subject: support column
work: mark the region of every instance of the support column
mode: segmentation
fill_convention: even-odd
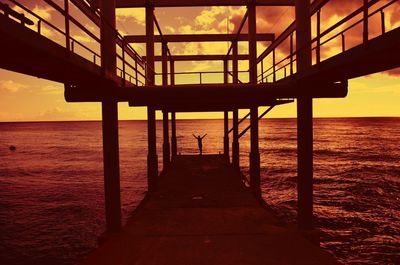
[[[163,168],[164,170],[169,167],[170,163],[170,153],[169,132],[169,122],[168,111],[164,109],[163,114]],[[162,42],[162,85],[167,87],[168,83],[168,60],[167,55],[168,49],[167,44],[166,42]]]
[[[176,127],[176,114],[175,112],[171,112],[171,146],[172,158],[175,158],[177,155],[177,146]],[[175,64],[173,60],[171,60],[170,63],[170,83],[171,85],[175,85]]]
[[[112,233],[120,231],[121,227],[121,213],[120,190],[119,148],[118,129],[118,101],[110,98],[102,102],[102,121],[103,143],[104,182],[105,196],[105,211],[107,232]],[[102,0],[100,3],[100,9],[107,23],[102,19],[101,26],[101,43],[102,67],[105,75],[115,75],[116,71],[116,44],[114,35],[115,23],[115,1]]]
[[[154,189],[154,185],[157,177],[158,177],[158,158],[156,148],[156,115],[155,110],[152,106],[148,106],[147,110],[148,128],[148,160],[147,164],[148,168],[148,190],[151,191]],[[154,58],[154,10],[153,6],[149,5],[145,9],[146,15],[146,33],[147,37],[146,48],[147,68],[146,75],[146,85],[154,85],[155,75],[154,71],[155,67]]]
[[[251,127],[251,136],[250,165],[250,183],[252,190],[254,194],[257,198],[261,198],[260,177],[260,165],[259,142],[258,115],[258,106],[253,106],[250,111]],[[254,3],[248,6],[248,15],[249,57],[249,79],[251,84],[257,84],[257,53],[256,30],[256,7]]]
[[[118,122],[118,102],[113,100],[102,101],[102,120],[103,142],[103,152],[104,174],[105,204],[105,209],[107,232],[111,232],[111,233],[120,231],[122,223],[121,222],[121,212],[120,189],[120,179],[119,156]]]
[[[169,133],[169,118],[168,111],[163,111],[163,168],[164,170],[169,167],[170,163],[170,152]]]
[[[238,132],[238,119],[239,121],[238,114],[238,109],[234,109],[233,112],[233,129],[232,134],[233,132],[232,138],[233,136],[232,149],[232,163],[235,169],[240,170],[240,150]],[[237,84],[238,82],[238,45],[237,41],[233,41],[232,44],[232,57],[233,57],[232,61],[233,83]]]
[[[233,122],[233,129],[232,133],[233,133],[232,152],[232,163],[235,169],[240,170],[240,158],[239,154],[238,127],[238,110],[236,109],[232,111],[233,115],[233,118],[232,116]]]
[[[224,111],[224,154],[229,163],[230,160],[229,149],[229,111]],[[224,83],[227,84],[228,82],[228,61],[226,60],[224,60]]]
[[[313,229],[313,126],[312,103],[312,98],[305,96],[299,96],[297,100],[297,119],[298,141],[298,182],[297,186],[298,198],[298,224],[301,229]],[[297,68],[299,73],[306,71],[311,65],[311,43],[310,45],[311,35],[310,6],[310,0],[296,0],[296,47],[305,47],[298,51],[297,60]]]
[[[174,159],[177,155],[177,145],[176,128],[176,114],[175,112],[171,112],[171,143],[172,159]]]

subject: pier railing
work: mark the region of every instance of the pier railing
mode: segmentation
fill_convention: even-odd
[[[91,8],[89,3],[84,0],[63,0],[63,7],[51,0],[45,0],[41,1],[46,13],[28,7],[29,3],[25,3],[15,0],[4,0],[0,7],[0,12],[12,19],[17,21],[35,31],[39,34],[61,45],[66,48],[66,57],[71,53],[79,55],[84,58],[101,67],[102,63],[100,49],[101,45],[100,30],[102,20],[105,21],[101,13],[98,9]],[[121,78],[122,86],[129,85],[144,86],[146,79],[146,63],[130,44],[125,43],[123,36],[106,21],[105,25],[115,30],[115,39],[117,46],[116,60],[117,64],[115,75]],[[50,11],[55,11],[57,15],[47,15]],[[72,34],[72,31],[77,32],[77,34]],[[87,21],[85,24],[79,21]],[[63,21],[60,24],[59,18]]]
[[[330,58],[339,53],[344,52],[351,46],[366,45],[370,38],[370,34],[377,34],[370,29],[370,20],[379,15],[380,25],[380,32],[378,36],[385,34],[388,30],[387,25],[387,21],[385,18],[385,10],[399,3],[399,0],[393,0],[386,2],[376,0],[364,1],[364,4],[322,32],[321,31],[321,14],[323,11],[323,7],[329,4],[330,0],[324,0],[320,1],[314,1],[311,7],[311,17],[315,16],[315,29],[316,35],[311,41],[312,58],[313,65]],[[288,26],[265,51],[258,57],[257,62],[261,71],[257,78],[259,83],[272,82],[291,76],[297,71],[295,63],[297,52],[307,47],[296,47],[294,39],[295,39],[296,26],[294,22]],[[327,46],[340,37],[340,47],[336,53],[323,57],[321,51],[322,48]],[[360,39],[358,45],[352,45],[349,40],[354,40],[354,35],[346,39],[346,34],[358,26],[362,27],[361,33],[357,32],[355,36],[359,35]],[[285,50],[285,45],[289,47],[289,51],[286,51],[286,56],[279,60],[276,59],[278,51]]]

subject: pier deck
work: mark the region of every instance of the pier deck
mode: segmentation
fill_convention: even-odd
[[[160,176],[154,190],[134,214],[120,233],[110,238],[83,261],[81,265],[92,264],[152,264],[156,265],[201,264],[255,264],[339,264],[332,256],[303,238],[298,231],[284,227],[270,212],[263,207],[243,183],[241,177],[226,161],[223,156],[216,155],[192,156],[177,156],[167,171]]]

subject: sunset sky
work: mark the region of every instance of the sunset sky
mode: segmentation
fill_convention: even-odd
[[[0,70],[0,121],[32,121],[55,120],[94,120],[101,119],[100,103],[66,103],[64,99],[63,84],[57,83],[4,70]],[[365,77],[349,80],[349,95],[343,99],[318,99],[314,101],[314,117],[399,116],[400,116],[400,72],[398,68],[389,72],[380,73]],[[235,33],[245,11],[245,7],[207,7],[205,8],[158,8],[155,12],[164,34],[205,33]],[[275,33],[277,37],[294,19],[294,7],[258,7],[257,12],[257,33]],[[144,9],[118,9],[117,14],[117,28],[124,35],[144,35]],[[341,0],[334,0],[322,10],[322,31],[359,7],[362,0],[349,1]],[[172,55],[185,54],[226,54],[229,43],[183,43],[181,44],[169,44]],[[21,0],[36,13],[55,24],[63,27],[63,18],[53,9],[48,6],[42,1],[33,1]],[[176,71],[221,71],[223,66],[221,62],[176,63]],[[120,103],[119,119],[146,119],[146,108],[129,108],[127,103]],[[400,26],[400,5],[397,3],[385,11],[385,24],[387,30]],[[277,107],[271,113],[268,117],[296,117],[295,104]],[[71,26],[72,35],[81,42],[95,50],[99,50],[98,44],[76,28]],[[360,27],[346,33],[346,49],[359,44],[361,39]],[[335,39],[322,49],[323,59],[340,52],[340,39]],[[222,113],[188,113],[178,115],[178,118],[222,118]],[[370,18],[370,39],[380,34],[380,16]],[[48,28],[43,28],[43,34],[62,44],[63,39]],[[185,78],[177,76],[176,83],[193,82],[198,82],[198,76],[193,75]],[[222,81],[222,75],[205,75],[203,79],[207,82],[218,82]],[[287,44],[277,52],[277,60],[287,55]],[[87,20],[83,20],[85,25],[93,32],[98,35],[98,29]],[[145,55],[145,45],[133,45],[140,55]],[[258,43],[258,54],[262,53],[269,43]],[[239,46],[239,53],[246,54],[248,46],[244,43]],[[238,70],[248,70],[247,62],[241,62]],[[315,17],[312,18],[313,34],[315,34]],[[240,75],[241,80],[246,81],[247,77]],[[156,64],[156,71],[160,71],[160,65]],[[81,14],[73,10],[78,18]],[[158,44],[155,52],[160,53]],[[266,66],[271,58],[265,60]],[[55,1],[61,5],[62,1]],[[381,1],[380,5],[388,1]]]

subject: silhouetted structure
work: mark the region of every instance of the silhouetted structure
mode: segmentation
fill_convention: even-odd
[[[400,66],[400,28],[395,28],[388,32],[385,26],[385,9],[395,4],[395,0],[380,5],[378,0],[364,1],[360,7],[321,33],[321,11],[329,0],[274,0],[222,0],[218,1],[184,0],[95,0],[91,1],[75,0],[65,1],[62,8],[51,0],[44,1],[65,17],[65,29],[58,28],[16,0],[8,0],[10,5],[15,5],[27,12],[32,20],[15,11],[5,4],[0,5],[0,20],[1,52],[0,67],[10,70],[59,82],[65,83],[65,99],[69,102],[101,102],[103,119],[104,173],[107,232],[118,232],[121,228],[121,211],[119,177],[118,118],[117,102],[129,102],[129,106],[146,106],[148,126],[148,188],[150,192],[157,192],[157,186],[161,180],[158,173],[158,158],[156,146],[156,111],[163,111],[163,165],[165,174],[181,174],[175,165],[174,171],[170,168],[172,160],[177,160],[176,113],[194,111],[224,111],[224,155],[227,161],[232,157],[233,168],[238,171],[240,167],[240,138],[250,129],[250,187],[255,197],[261,200],[259,138],[258,120],[276,106],[296,101],[298,127],[298,224],[301,229],[309,230],[313,229],[313,123],[312,102],[314,98],[326,98],[343,97],[347,95],[347,80]],[[247,6],[247,10],[236,34],[164,35],[154,15],[154,8],[161,7],[213,6]],[[223,84],[204,84],[202,78],[205,73],[199,73],[199,84],[175,85],[175,77],[181,73],[175,72],[175,61],[217,60],[223,62]],[[295,20],[278,37],[271,33],[257,33],[256,26],[256,6],[295,6]],[[146,16],[146,36],[122,36],[115,32],[115,9],[126,7],[144,7]],[[230,41],[231,45],[226,55],[172,55],[168,47],[169,42]],[[100,29],[100,37],[96,36],[68,12],[71,3]],[[99,44],[100,54],[81,43],[70,34],[71,23]],[[322,60],[321,47],[335,38],[342,38],[342,53]],[[346,50],[345,33],[358,25],[363,25],[362,43]],[[41,35],[41,28],[44,23],[65,37],[65,43],[60,44]],[[381,34],[373,39],[369,38],[369,18],[375,15],[381,15]],[[238,60],[247,60],[249,64],[249,82],[244,84],[239,78]],[[142,57],[130,46],[131,42],[146,42],[146,57]],[[155,61],[162,61],[162,85],[156,85],[155,80]],[[280,61],[276,60],[276,52],[289,41],[287,56]],[[257,57],[257,41],[270,41],[269,46]],[[248,43],[248,54],[238,54],[238,44],[241,40]],[[316,17],[316,38],[311,36],[311,16]],[[239,123],[250,117],[250,125],[239,133]],[[249,114],[239,121],[239,109],[250,109]],[[155,42],[162,43],[161,55],[155,55]],[[34,23],[37,19],[37,32],[25,27]],[[78,46],[90,56],[83,57],[77,53]],[[258,111],[261,106],[270,107],[260,115]],[[232,116],[232,128],[228,129],[230,112]],[[171,140],[169,132],[169,114],[171,114]],[[241,33],[247,21],[248,33]],[[160,35],[154,35],[155,25]],[[272,59],[268,68],[266,58]],[[167,190],[173,192],[173,188],[168,186]],[[244,212],[241,218],[247,218]]]

